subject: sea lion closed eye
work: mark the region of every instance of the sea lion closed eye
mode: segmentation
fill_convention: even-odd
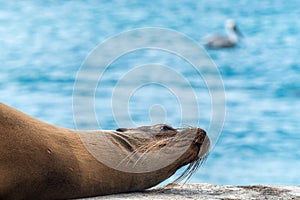
[[[0,103],[0,199],[65,199],[87,197],[124,192],[139,191],[152,187],[173,175],[180,167],[189,164],[187,170],[178,180],[189,176],[205,158],[209,149],[210,143],[205,131],[199,128],[188,128],[179,130],[165,124],[159,124],[152,126],[145,126],[134,128],[119,128],[114,130],[78,131],[54,126],[40,121],[10,107]]]

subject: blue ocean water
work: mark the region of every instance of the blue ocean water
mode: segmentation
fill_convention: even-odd
[[[76,75],[83,61],[96,46],[108,38],[121,32],[144,27],[159,27],[171,29],[182,33],[200,43],[202,37],[213,32],[224,32],[224,21],[228,18],[234,18],[245,36],[237,48],[225,50],[206,50],[218,67],[224,83],[226,98],[226,118],[221,136],[204,165],[190,181],[237,185],[252,184],[277,184],[300,185],[300,150],[299,146],[300,138],[300,104],[299,100],[300,96],[300,43],[299,39],[300,31],[300,8],[296,0],[288,1],[270,0],[262,1],[254,0],[230,1],[213,0],[200,2],[192,1],[129,1],[50,1],[40,2],[34,1],[2,2],[0,6],[0,101],[47,122],[63,127],[74,128],[72,105],[73,88]],[[151,59],[171,65],[178,66],[178,59],[173,57],[148,51],[146,56],[127,55],[123,60],[116,61],[116,65],[125,65],[131,62],[143,64]],[[156,100],[154,95],[148,95],[146,103],[142,102],[142,95],[137,91],[131,99],[136,103],[131,107],[140,108],[133,115],[141,124],[150,122],[143,118],[145,112],[144,105],[148,108]],[[96,96],[96,106],[102,100],[109,102],[110,96],[100,92]],[[116,129],[114,123],[108,121],[103,126],[108,129]],[[206,129],[210,116],[204,115],[202,123]],[[193,79],[194,74],[187,71],[185,75],[187,79]],[[161,94],[161,87],[147,94]],[[169,98],[172,103],[176,100],[168,95],[158,100]],[[176,118],[172,118],[168,121],[176,123]],[[175,103],[171,110],[178,110]],[[179,113],[175,112],[170,116],[175,116]],[[101,113],[104,117],[107,113]]]

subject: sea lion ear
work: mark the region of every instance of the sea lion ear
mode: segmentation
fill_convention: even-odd
[[[116,131],[121,132],[125,132],[129,129],[125,128],[119,128],[117,129],[116,130]]]

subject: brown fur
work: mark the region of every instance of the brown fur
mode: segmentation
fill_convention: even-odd
[[[0,103],[0,199],[59,199],[76,198],[143,190],[151,187],[163,181],[175,173],[178,168],[196,160],[199,158],[199,149],[204,140],[205,132],[199,129],[194,135],[196,144],[191,145],[185,153],[177,160],[173,163],[161,169],[156,170],[143,173],[130,173],[114,169],[107,166],[100,162],[87,150],[80,137],[84,134],[89,134],[89,132],[82,132],[54,126],[40,121],[10,107]],[[134,139],[134,133],[131,138],[131,132],[139,132],[139,128],[134,129],[125,129],[117,131],[110,131],[112,140],[119,142],[118,135],[127,138],[130,142],[121,145],[123,149],[129,152],[131,148],[136,149],[144,142],[140,139]],[[157,135],[155,143],[157,145],[156,149],[163,145],[164,138],[171,137],[177,133],[176,129],[168,131],[169,136],[161,135]],[[153,128],[153,133],[158,132]],[[140,151],[145,151],[141,147]],[[149,131],[146,127],[145,132]],[[115,155],[109,155],[113,158]],[[140,126],[140,130],[144,129]]]

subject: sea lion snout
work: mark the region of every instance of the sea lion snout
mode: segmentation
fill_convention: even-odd
[[[208,137],[206,132],[202,129],[201,128],[197,128],[197,135],[193,142],[194,142],[194,144],[198,146],[199,150],[198,154],[198,158],[201,158],[205,156],[209,151],[210,145],[210,141],[209,137]]]
[[[205,130],[204,130],[200,128],[186,128],[179,131],[179,135],[183,135],[180,137],[186,138],[187,143],[183,143],[186,145],[190,145],[190,148],[187,150],[191,152],[190,162],[191,162],[195,161],[204,157],[208,154],[210,146],[210,140]]]
[[[210,143],[206,131],[202,130],[204,129],[198,128],[197,129],[196,136],[193,142],[198,146],[202,146],[205,142],[208,143]]]

